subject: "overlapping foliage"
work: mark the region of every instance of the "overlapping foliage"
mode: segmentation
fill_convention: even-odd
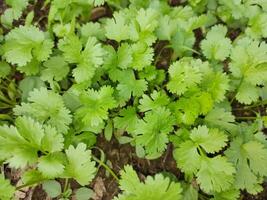
[[[262,185],[267,175],[267,142],[263,132],[267,124],[265,106],[267,102],[267,48],[266,39],[267,3],[263,0],[185,0],[172,7],[172,1],[162,0],[46,0],[44,7],[49,10],[45,27],[39,25],[34,12],[26,13],[27,4],[34,5],[36,1],[20,0],[6,0],[5,4],[9,6],[1,16],[2,34],[0,38],[0,54],[2,58],[0,64],[0,161],[12,168],[20,168],[23,172],[21,182],[27,186],[58,178],[75,180],[82,186],[87,185],[93,180],[97,171],[96,162],[103,166],[102,162],[93,156],[90,149],[95,145],[97,135],[103,133],[108,141],[113,136],[121,143],[130,143],[140,158],[155,159],[162,156],[170,142],[174,147],[173,155],[177,163],[177,168],[184,173],[184,180],[171,179],[166,173],[148,177],[142,182],[132,167],[128,165],[121,171],[120,188],[122,192],[113,199],[120,200],[171,199],[198,199],[201,195],[214,200],[230,200],[239,199],[241,189],[255,195],[263,190]],[[0,199],[11,199],[16,189],[6,180],[2,171],[0,178]],[[112,11],[112,17],[103,16],[94,21],[92,17],[97,5]],[[17,26],[17,21],[26,14],[26,19]]]

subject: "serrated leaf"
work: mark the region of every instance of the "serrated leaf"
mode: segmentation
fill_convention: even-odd
[[[89,184],[92,179],[93,179],[96,172],[95,162],[91,160],[92,156],[91,157],[91,152],[90,150],[86,150],[86,145],[83,143],[79,143],[75,149],[72,145],[65,151],[66,153],[67,159],[67,163],[65,167],[65,176],[72,178],[74,178],[80,185],[84,185]]]

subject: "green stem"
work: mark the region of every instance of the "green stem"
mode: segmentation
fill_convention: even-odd
[[[191,48],[186,46],[182,46],[182,48],[193,52],[199,55],[201,55],[201,53]]]
[[[260,102],[247,106],[245,106],[245,109],[249,109],[252,108],[259,106],[263,106],[263,105],[267,104],[267,99],[265,100]]]
[[[117,175],[104,163],[100,160],[94,156],[92,158],[101,166],[105,168],[116,180],[117,181],[119,181],[119,179]]]
[[[0,94],[0,100],[10,105],[15,105],[15,102],[12,101],[5,97]]]
[[[25,184],[20,186],[16,187],[16,191],[23,189],[23,188],[32,186],[36,184],[40,184],[39,183],[47,180],[49,179],[43,179],[36,181]]]
[[[258,118],[256,117],[248,117],[250,116],[246,117],[243,117],[239,116],[241,117],[236,117],[236,119],[240,119],[249,120],[253,120]]]
[[[201,156],[206,156],[206,153],[201,149],[202,148],[198,146],[197,148],[200,153]]]
[[[232,104],[241,86],[243,82],[244,78],[244,76],[242,76],[242,77],[237,88],[235,92],[235,94],[232,99],[231,98],[230,104]]]
[[[13,119],[7,114],[0,114],[0,120],[5,120],[12,121]]]
[[[65,181],[63,193],[65,193],[67,191],[69,183],[69,179],[67,178],[66,177]]]
[[[122,9],[123,9],[123,7],[119,5],[115,4],[117,3],[109,2],[109,5],[119,10]]]

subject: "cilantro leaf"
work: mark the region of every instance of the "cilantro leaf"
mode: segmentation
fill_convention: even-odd
[[[105,25],[106,35],[107,38],[112,39],[118,42],[129,39],[129,27],[128,23],[125,19],[124,13],[122,12],[115,12],[113,15],[114,19],[111,19],[107,20]]]
[[[197,180],[200,185],[201,189],[208,193],[212,191],[218,191],[218,192],[226,190],[230,188],[234,181],[234,178],[233,173],[235,173],[235,169],[232,165],[232,164],[228,162],[226,157],[218,156],[217,156],[213,158],[203,158],[201,159],[206,159],[201,162],[201,164],[200,168],[196,175],[197,176]]]
[[[64,168],[65,168],[63,164],[64,162],[63,157],[61,154],[55,153],[53,154],[51,154],[43,156],[38,160],[38,166],[37,164],[38,169],[42,174],[43,177],[50,178],[54,178],[59,176],[64,172]]]
[[[56,56],[52,57],[44,63],[44,65],[46,68],[42,71],[41,76],[42,80],[45,80],[51,82],[54,80],[57,81],[59,81],[66,77],[69,71],[69,67],[67,63],[65,61],[63,57],[59,56]]]
[[[69,110],[65,107],[62,97],[58,94],[54,92],[42,87],[43,88],[33,90],[33,91],[29,93],[28,102],[29,103],[22,103],[21,105],[17,105],[14,109],[15,114],[18,115],[24,115],[29,116],[41,122],[41,123],[45,122],[50,125],[54,127],[56,127],[59,132],[65,133],[67,132],[69,127],[68,126],[72,121],[72,117]]]
[[[175,30],[177,25],[177,21],[172,19],[171,18],[169,15],[165,15],[159,19],[159,24],[157,29],[156,32],[158,39],[163,40],[171,40],[172,36],[174,35],[176,30]]]
[[[117,86],[117,90],[119,91],[119,96],[124,100],[128,100],[131,96],[138,97],[142,95],[147,88],[147,83],[144,79],[136,80],[133,70],[126,70],[121,72],[121,77],[123,78],[120,78],[119,83]]]
[[[10,73],[11,69],[10,65],[7,63],[3,61],[0,61],[0,79],[5,78]]]
[[[196,143],[202,147],[206,152],[210,153],[214,153],[219,151],[222,147],[226,146],[226,144],[227,140],[228,140],[226,135],[218,130],[219,129],[209,129],[205,126],[198,126],[198,127],[192,130],[191,133],[190,138]]]
[[[237,87],[237,92],[236,99],[241,103],[249,104],[255,101],[259,98],[259,93],[256,86],[262,84],[267,81],[266,76],[267,78],[267,66],[266,62],[267,62],[266,58],[267,52],[267,45],[265,42],[259,43],[258,41],[250,39],[251,38],[244,38],[239,40],[234,47],[231,56],[231,62],[229,65],[230,70],[233,76],[239,80],[239,87]],[[243,57],[245,59],[239,59]]]
[[[225,37],[225,36],[227,32],[227,28],[225,26],[219,25],[215,25],[217,26],[213,26],[209,32],[207,34],[206,39],[201,42],[201,48],[206,58],[212,60],[217,60],[222,61],[226,59],[229,55],[231,50],[231,41],[230,39]]]
[[[15,187],[14,187],[9,183],[11,182],[5,179],[3,174],[0,174],[0,199],[3,200],[8,200],[12,199],[13,196],[15,192]]]
[[[131,166],[126,165],[122,171],[121,172],[120,188],[121,188],[124,192],[114,199],[115,200],[129,200],[152,199],[158,200],[163,199],[167,199],[165,200],[175,199],[179,200],[182,199],[181,195],[182,189],[180,183],[172,182],[169,178],[165,178],[162,174],[157,174],[153,177],[149,176],[146,179],[144,183],[140,182],[140,181],[136,173]]]
[[[13,29],[7,34],[5,38],[5,42],[3,46],[4,53],[4,57],[8,62],[12,64],[16,64],[20,67],[24,66],[35,58],[38,61],[43,61],[47,60],[52,51],[51,50],[53,46],[53,42],[45,37],[45,34],[36,27],[32,26],[20,26],[20,27]],[[28,72],[27,74],[36,74],[34,73]],[[23,69],[22,72],[26,72]]]
[[[205,126],[197,126],[199,127],[192,130],[188,140],[180,144],[178,148],[174,152],[174,158],[176,159],[178,167],[180,167],[182,171],[189,175],[193,175],[197,176],[197,181],[201,188],[203,190],[208,193],[225,191],[231,187],[234,181],[234,177],[235,169],[231,163],[227,161],[227,158],[220,155],[211,158],[206,155],[206,153],[214,153],[222,149],[226,145],[227,137],[223,132],[221,132],[217,129],[209,129]]]
[[[54,129],[47,129],[37,122],[30,118],[24,117],[18,117],[16,120],[16,127],[12,126],[9,127],[5,125],[0,127],[0,142],[1,146],[0,151],[0,159],[7,159],[7,163],[12,167],[18,168],[20,167],[24,167],[28,164],[32,164],[38,161],[38,151],[44,152],[46,151],[50,152],[59,151],[63,148],[63,138],[59,137],[56,133],[54,134],[55,138],[60,138],[60,141],[54,140],[50,140],[51,144],[48,145],[52,146],[57,145],[56,149],[47,148],[46,143],[42,143],[46,134],[50,134],[48,131],[54,132]]]
[[[211,72],[207,72],[203,77],[201,84],[202,89],[206,91],[211,94],[212,97],[215,102],[220,102],[224,100],[226,95],[226,92],[231,89],[230,88],[229,82],[230,82],[229,78],[225,73],[210,71]]]
[[[211,110],[212,110],[214,103],[212,98],[210,94],[206,92],[199,92],[197,89],[196,91],[192,90],[187,93],[186,96],[182,97],[171,105],[171,108],[175,114],[179,123],[181,123],[189,125],[194,124],[195,121],[200,114],[206,114]]]
[[[168,71],[170,76],[170,80],[167,85],[168,90],[173,93],[180,95],[186,92],[190,88],[195,86],[199,83],[200,83],[202,79],[202,75],[200,71],[199,65],[201,65],[202,64],[200,60],[194,60],[189,58],[185,58],[176,62],[171,65]]]
[[[189,140],[182,143],[179,147],[180,148],[175,149],[174,154],[174,158],[176,159],[177,163],[177,164],[182,171],[187,173],[190,174],[196,173],[201,163],[201,158],[198,152],[196,147],[197,147],[193,142]],[[188,159],[189,158],[191,159]]]
[[[141,42],[137,42],[139,43],[136,43],[131,46],[132,50],[132,59],[133,59],[131,64],[133,69],[140,71],[146,67],[150,65],[151,65],[153,58],[153,49],[146,44]]]
[[[231,114],[233,113],[229,112],[222,108],[216,108],[216,107],[208,113],[205,117],[205,123],[210,127],[214,127],[227,130],[233,130],[235,127],[235,123],[234,125],[235,119],[235,117]]]
[[[166,148],[168,141],[168,137],[169,133],[173,130],[173,127],[175,123],[175,120],[171,113],[168,109],[159,107],[157,109],[147,112],[143,120],[139,121],[137,128],[136,126],[135,134],[137,135],[136,140],[137,144],[145,147],[146,152],[148,156],[161,155],[162,153]]]
[[[93,127],[98,125],[108,118],[108,110],[113,108],[116,107],[116,102],[113,96],[113,92],[114,92],[113,88],[109,86],[104,86],[98,91],[96,91],[92,89],[88,89],[88,90],[81,93],[80,98],[80,99],[82,106],[75,111],[75,116],[76,120],[81,121],[84,125],[88,125]]]
[[[214,194],[214,198],[210,199],[213,200],[236,200],[238,199],[240,195],[240,191],[235,189],[230,189],[232,190],[223,191],[225,192],[216,193]]]
[[[86,145],[82,143],[79,143],[75,149],[72,145],[65,151],[66,153],[67,159],[67,163],[65,167],[65,171],[64,173],[66,177],[74,178],[79,184],[83,186],[87,184],[93,179],[96,172],[95,162],[91,160],[92,156],[91,157],[91,152],[90,150],[86,150]]]
[[[237,169],[237,173],[235,182],[235,186],[239,189],[246,189],[249,193],[255,194],[262,190],[260,184],[262,181],[261,177],[267,175],[266,167],[264,167],[267,162],[266,155],[267,157],[267,150],[265,146],[259,142],[254,140],[247,142],[243,141],[240,137],[236,137],[231,143],[230,148],[226,151],[226,155],[230,160],[232,162],[236,165]]]
[[[97,68],[103,64],[103,60],[104,52],[100,44],[95,37],[89,37],[85,45],[84,50],[83,47],[82,43],[80,40],[77,36],[71,35],[59,41],[59,48],[63,53],[65,59],[70,63],[78,64],[77,65],[77,66],[73,71],[73,75],[76,81],[79,83],[90,80],[94,76],[96,68]]]
[[[138,123],[139,118],[138,117],[136,112],[136,108],[134,107],[128,107],[126,108],[121,110],[118,116],[114,118],[114,126],[119,129],[125,130],[130,133],[133,133]]]
[[[140,100],[140,105],[138,107],[142,113],[143,112],[144,112],[155,109],[162,106],[167,106],[170,102],[170,100],[166,94],[162,91],[159,92],[155,90],[151,93],[150,98],[148,95],[144,94]]]

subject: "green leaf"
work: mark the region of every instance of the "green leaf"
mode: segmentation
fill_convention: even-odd
[[[109,86],[104,86],[98,91],[96,91],[92,89],[90,89],[84,92],[80,95],[80,99],[82,106],[76,111],[75,115],[77,120],[81,120],[84,124],[87,124],[92,127],[100,125],[104,120],[108,119],[108,110],[113,108],[116,106],[116,102],[113,97],[113,88]]]
[[[198,192],[196,188],[195,188],[190,184],[191,185],[185,184],[181,186],[183,186],[183,200],[198,200]]]
[[[190,140],[183,143],[178,147],[180,148],[175,149],[174,153],[174,157],[177,162],[178,167],[181,168],[182,171],[187,173],[189,174],[196,173],[201,163],[201,159],[200,155],[199,155],[196,147],[198,147]]]
[[[168,105],[170,102],[170,100],[166,94],[166,93],[159,91],[161,92],[159,92],[155,90],[151,93],[150,98],[148,95],[144,94],[142,97],[139,102],[141,104],[138,107],[141,112],[145,112],[151,110],[153,110],[159,107],[163,106],[163,107]]]
[[[23,12],[19,9],[15,8],[7,8],[1,16],[1,25],[2,23],[4,27],[11,28],[13,25],[13,21],[19,19],[21,17],[22,13]]]
[[[216,191],[218,192],[226,190],[230,188],[234,181],[234,177],[233,174],[235,173],[235,169],[232,164],[228,162],[226,158],[221,156],[217,156],[213,158],[205,158],[205,159],[201,161],[201,165],[199,170],[197,174],[197,181],[200,185],[201,189],[208,193],[212,191]]]
[[[168,137],[169,133],[173,130],[173,127],[175,123],[175,120],[170,111],[167,109],[159,107],[157,109],[147,112],[144,118],[144,119],[139,121],[135,131],[136,136],[137,134],[136,140],[136,144],[139,145],[144,146],[147,154],[149,155],[147,156],[157,155],[161,155],[166,148],[169,140]]]
[[[29,97],[29,93],[34,89],[37,88],[35,89],[40,89],[40,88],[45,86],[45,83],[37,76],[27,76],[29,77],[25,77],[21,82],[20,80],[19,87],[19,88],[22,92],[22,100],[23,102],[27,101],[28,97]]]
[[[205,57],[211,60],[217,60],[222,61],[226,59],[229,55],[231,50],[231,41],[230,39],[225,37],[225,36],[227,32],[227,28],[224,26],[220,25],[216,25],[211,28],[211,29],[207,34],[206,39],[201,42],[201,48]]]
[[[182,198],[181,194],[182,190],[180,183],[172,182],[169,178],[165,178],[162,174],[156,174],[154,177],[148,176],[144,182],[145,183],[141,182],[140,181],[136,173],[131,166],[126,165],[122,171],[121,170],[120,188],[124,192],[113,199],[115,200],[131,200],[150,199],[157,200],[164,199],[169,200],[174,199],[181,200]]]
[[[256,86],[263,84],[267,81],[267,63],[266,65],[267,59],[266,60],[267,50],[267,44],[264,42],[260,42],[256,40],[253,40],[247,37],[246,37],[237,41],[232,51],[231,56],[231,61],[229,65],[229,68],[232,74],[235,78],[240,80],[240,81],[236,97],[239,102],[242,103],[249,104],[255,101],[259,98],[259,92]],[[239,59],[243,57],[245,59]]]
[[[10,184],[10,181],[5,179],[3,174],[0,174],[0,199],[3,200],[8,200],[13,199],[13,196],[15,192],[15,187]]]
[[[59,81],[66,77],[69,71],[69,67],[67,63],[65,61],[63,57],[59,56],[54,56],[56,57],[52,57],[44,63],[44,66],[47,68],[43,70],[41,76],[42,79],[47,81],[52,82],[53,80],[58,81]]]
[[[132,133],[133,133],[137,125],[139,119],[136,112],[137,112],[135,107],[128,107],[124,109],[123,109],[119,112],[119,116],[115,117],[114,120],[114,126],[118,129],[126,130],[127,132]]]
[[[32,117],[42,123],[45,122],[50,125],[57,128],[58,131],[62,133],[66,133],[69,127],[68,126],[72,121],[72,117],[69,110],[65,107],[62,97],[58,94],[52,91],[42,87],[42,88],[38,89],[34,89],[33,91],[29,93],[28,103],[21,103],[21,105],[17,105],[14,109],[15,115],[24,115]]]
[[[95,37],[100,40],[104,40],[105,38],[105,31],[101,25],[100,23],[96,22],[92,23],[94,22],[89,22],[87,23],[82,25],[81,30],[81,36],[83,41],[87,41],[88,37]]]
[[[253,194],[259,193],[262,189],[260,185],[262,181],[261,177],[266,175],[267,172],[264,167],[267,161],[266,157],[267,153],[266,147],[258,141],[252,140],[248,142],[244,142],[239,136],[231,142],[230,148],[226,151],[226,155],[232,163],[236,165],[237,169],[237,173],[235,183],[236,188],[245,189],[249,192]]]
[[[49,197],[54,198],[55,198],[61,194],[61,187],[60,183],[54,180],[48,180],[50,181],[46,181],[42,183],[42,187],[46,193],[47,193]]]
[[[226,142],[228,141],[227,136],[222,132],[217,129],[209,129],[205,126],[198,126],[198,127],[193,129],[191,132],[190,138],[196,143],[202,147],[203,147],[205,151],[209,153],[213,153],[217,152],[222,149],[222,147],[226,146]]]
[[[25,117],[18,117],[15,122],[16,127],[12,126],[9,127],[5,125],[0,127],[0,160],[6,159],[7,163],[12,167],[18,168],[27,166],[28,164],[32,164],[38,161],[38,151],[51,153],[57,151],[61,151],[63,147],[63,137],[58,135],[54,129],[50,128],[44,127],[39,123],[30,118],[23,116]],[[50,142],[47,146],[43,144],[48,142],[44,142],[47,134],[50,136],[54,136],[54,138],[50,138]],[[51,146],[55,148],[47,148]],[[60,138],[59,140],[56,138]]]
[[[171,19],[171,17],[167,15],[165,15],[159,19],[159,25],[156,31],[156,32],[158,39],[163,40],[171,40],[171,38],[174,34],[176,30],[177,22],[176,20]]]
[[[226,92],[230,89],[228,76],[224,73],[218,72],[209,72],[204,75],[203,80],[201,84],[202,89],[210,93],[215,102],[220,102],[224,100],[226,96]]]
[[[153,53],[153,48],[149,47],[147,44],[140,42],[138,42],[132,45],[132,53],[133,51],[132,58],[133,56],[132,64],[131,64],[133,69],[140,71],[151,64],[153,60],[154,52]]]
[[[115,12],[113,15],[114,18],[113,19],[109,19],[107,20],[105,25],[106,37],[110,39],[112,39],[118,42],[129,39],[129,26],[125,19],[126,19],[123,12]]]
[[[77,200],[88,200],[92,198],[94,194],[94,193],[91,189],[84,187],[79,188],[75,193],[75,196]]]
[[[9,64],[4,61],[0,61],[0,79],[3,78],[4,78],[9,75],[10,71],[11,73],[11,68]]]
[[[200,83],[202,79],[202,75],[200,70],[199,65],[205,65],[205,63],[203,63],[199,60],[194,60],[189,58],[185,58],[176,62],[171,65],[168,71],[170,76],[170,80],[167,85],[167,87],[169,91],[178,95],[182,95],[183,94],[191,88],[195,86],[199,83]]]
[[[205,124],[206,124],[210,127],[215,127],[223,130],[224,129],[230,131],[228,130],[232,130],[237,126],[233,123],[235,122],[235,117],[231,114],[233,113],[229,112],[222,108],[215,108],[209,112],[205,117]]]
[[[108,122],[105,128],[104,133],[105,139],[108,141],[110,141],[112,137],[113,133],[113,126],[112,121],[108,121]]]
[[[82,143],[79,143],[75,149],[72,145],[65,151],[66,153],[67,159],[67,163],[65,167],[65,176],[70,178],[74,178],[81,186],[89,184],[92,179],[93,179],[96,172],[95,162],[91,160],[92,156],[91,157],[91,152],[90,150],[86,150],[86,145]]]
[[[6,159],[10,166],[15,168],[24,167],[28,164],[31,164],[37,161],[38,156],[37,155],[38,150],[42,148],[40,147],[41,143],[41,140],[44,135],[44,131],[41,125],[30,118],[24,117],[18,117],[16,121],[17,128],[13,126],[9,127],[5,125],[0,127],[0,156],[1,160]]]
[[[12,64],[16,64],[21,67],[25,65],[34,59],[40,61],[44,61],[48,58],[52,51],[53,44],[50,40],[45,38],[45,34],[37,28],[33,26],[21,26],[11,30],[6,36],[6,41],[3,47],[4,51],[4,57],[7,61]],[[22,70],[23,73],[26,70]],[[32,74],[30,71],[28,74]]]
[[[59,177],[64,171],[64,164],[63,166],[64,161],[61,154],[59,154],[53,153],[55,154],[51,154],[44,156],[40,157],[37,165],[38,169],[42,174],[42,176],[48,178],[52,178]]]
[[[24,173],[21,178],[23,183],[26,184],[33,185],[37,183],[39,183],[47,179],[43,177],[42,178],[42,173],[37,170],[33,169],[31,170],[29,170]]]
[[[59,48],[63,53],[64,58],[70,63],[74,63],[78,66],[73,70],[73,75],[75,79],[78,83],[91,80],[95,73],[96,68],[103,64],[103,60],[104,52],[100,44],[95,37],[89,37],[86,42],[84,49],[82,43],[78,37],[74,35],[71,35],[59,41]]]
[[[143,79],[138,80],[135,78],[134,71],[130,70],[120,72],[122,73],[121,76],[124,77],[120,79],[118,84],[117,89],[119,92],[119,96],[124,100],[128,100],[131,96],[138,97],[142,95],[147,88],[147,82]]]
[[[53,153],[59,151],[61,151],[63,149],[64,145],[63,143],[64,141],[63,135],[58,133],[56,129],[50,126],[46,126],[45,128],[44,126],[45,134],[42,140],[42,146],[43,150]]]
[[[205,126],[200,126],[192,130],[189,139],[179,145],[177,149],[175,149],[174,153],[174,157],[177,162],[178,167],[190,177],[193,175],[196,175],[198,184],[199,184],[201,189],[207,193],[224,191],[230,188],[234,182],[234,177],[235,169],[232,163],[228,162],[227,158],[220,155],[211,158],[207,156],[206,151],[211,155],[213,153],[222,149],[226,144],[227,136],[225,135],[217,129],[209,129]]]
[[[228,190],[223,192],[217,193],[214,194],[214,198],[210,199],[213,200],[235,200],[239,199],[240,195],[240,191],[235,189],[231,189],[233,190]]]

